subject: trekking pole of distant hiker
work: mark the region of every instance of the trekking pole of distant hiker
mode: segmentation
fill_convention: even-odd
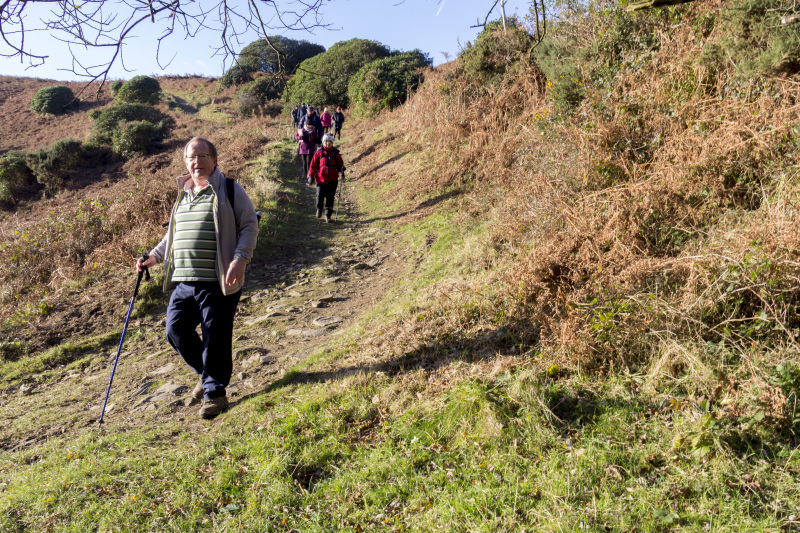
[[[134,291],[130,301],[123,329],[113,367],[98,423],[102,425],[105,410],[111,387],[125,337],[130,316],[132,311],[133,305],[136,298],[143,275],[146,281],[150,279],[149,271],[147,267],[143,267],[143,270],[138,272],[137,279]],[[148,254],[142,254],[143,262],[149,258]]]
[[[342,190],[344,186],[345,176],[345,169],[343,166],[342,171],[342,177],[340,185],[338,191],[338,196],[336,204],[336,210],[334,220],[338,221],[338,216],[339,206],[341,202]]]

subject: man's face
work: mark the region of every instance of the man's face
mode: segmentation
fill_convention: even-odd
[[[217,160],[209,154],[208,146],[202,142],[197,142],[189,145],[186,149],[184,160],[187,169],[192,177],[196,180],[200,179],[207,180],[211,175],[216,167]]]

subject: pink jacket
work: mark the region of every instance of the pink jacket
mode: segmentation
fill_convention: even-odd
[[[321,116],[320,115],[320,120],[323,127],[330,127],[332,123],[331,114],[327,112],[323,112]]]

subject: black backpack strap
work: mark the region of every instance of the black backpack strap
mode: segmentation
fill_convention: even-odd
[[[230,205],[233,212],[234,218],[236,222],[236,229],[238,235],[239,227],[238,220],[236,219],[235,206],[234,186],[235,180],[226,177],[226,190],[228,201]]]
[[[234,180],[226,177],[226,187],[227,197],[231,207],[235,215],[235,208],[234,185]]]

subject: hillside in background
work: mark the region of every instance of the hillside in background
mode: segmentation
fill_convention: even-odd
[[[242,531],[799,531],[800,503],[797,396],[800,389],[800,243],[798,213],[800,27],[791,18],[794,7],[769,0],[705,1],[632,13],[603,2],[561,12],[542,39],[518,22],[505,31],[493,23],[452,62],[433,70],[406,104],[367,120],[348,119],[341,148],[348,170],[340,223],[320,226],[312,216],[311,191],[299,183],[286,119],[241,118],[209,79],[162,79],[163,109],[177,121],[172,133],[153,154],[78,168],[53,197],[29,196],[3,212],[0,237],[14,259],[0,268],[3,344],[0,452],[0,524],[3,530]],[[266,213],[235,333],[234,401],[230,411],[211,422],[200,421],[186,396],[194,380],[163,342],[164,298],[155,282],[143,293],[113,393],[116,405],[102,429],[91,421],[103,393],[131,285],[132,258],[159,239],[172,197],[170,178],[180,172],[179,149],[194,134],[217,141],[222,169],[242,182]],[[60,118],[33,119],[14,148],[39,149],[63,132],[80,138],[91,129],[86,107]],[[41,81],[2,78],[4,99],[19,102]]]

